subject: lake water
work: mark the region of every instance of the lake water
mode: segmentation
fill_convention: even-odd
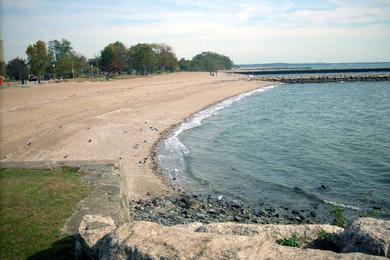
[[[158,158],[162,169],[173,182],[190,192],[201,193],[205,192],[239,198],[247,203],[254,204],[265,202],[276,205],[293,205],[297,207],[305,207],[314,203],[327,205],[334,204],[353,210],[380,209],[382,216],[389,217],[390,205],[390,82],[363,82],[339,83],[307,84],[283,84],[248,93],[232,98],[198,113],[173,131],[171,136],[160,145]]]

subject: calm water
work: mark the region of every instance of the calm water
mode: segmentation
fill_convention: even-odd
[[[357,82],[353,83],[302,84],[282,85],[240,96],[203,111],[181,125],[160,148],[160,165],[171,178],[186,190],[194,192],[209,192],[237,197],[249,203],[267,202],[272,204],[304,207],[312,203],[335,204],[354,209],[362,209],[378,207],[389,217],[390,201],[390,82]]]

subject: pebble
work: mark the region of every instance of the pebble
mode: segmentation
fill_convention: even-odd
[[[155,197],[148,200],[130,201],[130,214],[135,221],[141,220],[155,222],[159,223],[163,225],[169,225],[184,224],[192,222],[210,223],[216,221],[220,222],[233,221],[241,223],[266,223],[283,224],[312,223],[317,223],[320,221],[313,218],[318,215],[312,210],[308,213],[300,213],[300,209],[292,209],[291,213],[285,210],[283,214],[271,206],[262,204],[254,208],[244,204],[240,201],[236,199],[223,198],[225,199],[220,201],[219,196],[178,194],[166,197]]]

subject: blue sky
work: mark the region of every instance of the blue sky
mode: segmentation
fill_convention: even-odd
[[[46,41],[64,38],[71,41],[75,50],[88,57],[94,57],[106,44],[119,40],[128,46],[141,42],[151,43],[156,42],[164,42],[173,47],[178,57],[190,58],[199,52],[209,50],[229,55],[235,63],[292,62],[350,62],[373,61],[390,61],[390,5],[390,0],[327,0],[321,1],[299,0],[244,0],[240,1],[224,0],[180,0],[134,1],[116,0],[112,1],[96,0],[59,1],[45,0],[1,0],[1,37],[4,41],[5,57],[7,61],[17,56],[25,58],[25,50],[28,45],[38,40]]]

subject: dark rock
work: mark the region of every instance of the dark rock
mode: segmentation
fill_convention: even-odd
[[[322,184],[318,189],[321,191],[324,191],[329,189],[330,188]]]
[[[206,217],[204,214],[200,213],[196,213],[196,217],[200,219],[205,219]]]
[[[235,199],[230,202],[230,206],[236,208],[241,208],[242,206],[241,202]]]
[[[214,209],[208,209],[207,212],[209,214],[213,214],[214,215],[219,213]]]
[[[309,217],[315,218],[317,215],[315,211],[311,211],[309,215],[311,216]]]
[[[234,221],[238,221],[236,222],[242,221],[242,218],[239,216],[234,216]]]
[[[292,210],[292,214],[297,215],[299,214],[299,212],[295,210]]]
[[[197,201],[193,199],[189,199],[187,203],[187,206],[192,209],[197,209],[201,206],[200,205]]]
[[[257,209],[256,211],[255,209],[255,215],[260,216],[266,216],[267,215],[267,211],[266,213],[265,211],[261,209]]]

